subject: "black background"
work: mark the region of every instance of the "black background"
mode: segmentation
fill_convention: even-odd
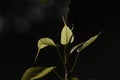
[[[114,1],[102,0],[98,1],[94,0],[90,1],[82,0],[72,0],[70,7],[69,18],[69,25],[74,24],[74,28],[73,32],[75,36],[75,43],[86,40],[94,35],[95,35],[101,31],[102,31],[102,33],[96,41],[84,51],[82,53],[80,56],[75,72],[76,75],[79,76],[80,80],[115,80],[115,79],[119,80],[119,73],[120,71],[119,66],[120,62],[119,39],[119,30],[120,22],[119,3]],[[20,80],[21,77],[24,71],[31,66],[34,60],[37,50],[37,42],[39,38],[45,37],[47,36],[53,39],[54,39],[55,42],[59,42],[60,36],[60,30],[62,29],[63,25],[61,17],[63,15],[59,15],[59,10],[57,10],[56,5],[57,7],[59,3],[59,7],[65,6],[65,4],[66,4],[64,0],[58,1],[60,0],[55,0],[56,4],[55,3],[53,7],[45,10],[49,10],[47,14],[51,17],[47,17],[46,21],[41,22],[37,21],[31,22],[31,26],[29,31],[24,33],[24,31],[22,32],[18,32],[14,30],[12,22],[15,18],[17,16],[24,16],[25,11],[28,7],[25,6],[18,8],[17,1],[11,0],[6,0],[2,1],[2,0],[0,2],[0,8],[1,12],[0,13],[4,19],[5,21],[4,32],[1,32],[0,39],[0,76],[2,80]],[[45,48],[48,50],[43,50],[44,56],[42,53],[38,60],[36,64],[37,65],[49,66],[54,64],[58,64],[59,65],[58,57],[55,53],[54,48],[50,47],[51,48]],[[22,4],[29,6],[28,2],[30,1],[24,0],[26,1],[21,1],[21,5]],[[55,80],[53,79],[48,79],[51,80]]]

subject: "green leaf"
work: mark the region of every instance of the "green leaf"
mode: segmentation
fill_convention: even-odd
[[[74,77],[70,80],[79,80],[79,78],[75,77]]]
[[[72,43],[74,41],[74,37],[72,32],[68,26],[67,26],[65,21],[63,17],[64,26],[61,32],[61,44],[66,45],[70,43],[68,42]],[[71,39],[71,37],[72,37],[72,38]]]
[[[53,40],[49,38],[41,38],[38,42],[38,49],[41,49],[47,46],[56,46]]]
[[[81,52],[83,50],[92,43],[94,42],[99,35],[100,34],[96,35],[87,40],[81,47],[77,49],[77,52]]]
[[[40,73],[43,69],[43,67],[34,67],[27,69],[24,73],[21,79],[22,80],[31,80],[32,77],[38,74],[39,71]]]
[[[48,46],[52,46],[56,47],[56,45],[52,39],[48,38],[41,38],[40,40],[39,38],[38,45],[38,51],[34,62],[36,62],[37,58],[39,54],[40,50]]]
[[[50,72],[56,68],[57,67],[51,66],[53,67],[42,68],[44,67],[33,67],[26,70],[21,79],[22,80],[34,80],[39,79],[45,76],[50,73]]]
[[[76,45],[71,48],[70,53],[71,54],[72,54],[74,50],[75,50],[82,45],[84,44],[82,43],[80,43]]]

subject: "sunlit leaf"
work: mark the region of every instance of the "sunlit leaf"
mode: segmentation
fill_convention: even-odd
[[[83,43],[80,43],[76,45],[71,48],[70,53],[71,54],[72,54],[74,50],[75,50],[79,47],[83,45]]]
[[[53,67],[42,68],[44,67],[33,67],[26,70],[21,79],[22,80],[34,80],[39,79],[45,76],[50,73],[50,72],[56,68],[57,67],[51,66]]]
[[[63,17],[64,26],[61,32],[61,44],[66,45],[70,42],[71,43],[74,41],[74,37],[72,32],[68,26],[67,26],[65,21]],[[72,41],[70,41],[70,40],[71,40]]]
[[[94,42],[99,35],[100,34],[96,35],[87,40],[82,46],[77,49],[77,52],[79,52],[83,50],[92,43]]]
[[[53,40],[49,38],[41,38],[38,42],[38,49],[41,49],[47,46],[56,46]]]
[[[79,80],[79,78],[75,77],[74,77],[70,80]]]
[[[35,62],[39,54],[40,50],[48,46],[55,46],[56,48],[56,45],[52,39],[48,38],[41,38],[38,42],[38,51],[34,62]]]

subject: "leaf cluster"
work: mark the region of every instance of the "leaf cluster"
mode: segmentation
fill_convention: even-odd
[[[58,67],[57,66],[43,67],[32,67],[27,69],[23,75],[21,79],[22,80],[33,80],[40,79],[45,76],[51,72],[54,72],[60,79],[61,80],[80,80],[76,77],[74,77],[70,75],[73,72],[77,62],[80,52],[82,51],[88,46],[96,40],[96,39],[100,34],[100,33],[94,36],[83,42],[79,42],[81,43],[75,45],[69,49],[68,49],[69,44],[72,44],[74,41],[74,36],[72,31],[67,25],[64,18],[63,17],[64,26],[61,31],[60,45],[63,45],[64,47],[64,56],[61,56],[61,52],[59,51],[59,47],[60,47],[62,46],[58,46],[51,38],[45,37],[47,38],[42,38],[38,40],[38,49],[34,62],[35,63],[41,50],[42,49],[48,46],[52,46],[56,48],[57,50],[58,56],[59,56],[62,63],[63,63],[65,75],[64,78],[56,71],[54,70]],[[69,60],[68,58],[74,51],[78,52],[77,53],[76,57],[72,66],[71,65],[71,69],[68,69],[68,66],[67,66],[69,63],[68,64]],[[65,50],[67,49],[70,51]]]

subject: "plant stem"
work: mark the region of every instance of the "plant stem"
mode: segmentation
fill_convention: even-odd
[[[65,46],[64,49],[64,63],[66,66],[67,60],[66,48],[68,46]]]
[[[68,74],[67,67],[66,63],[67,65],[67,60],[66,49],[66,45],[64,48],[64,61],[59,50],[57,46],[57,52],[60,58],[62,63],[63,63],[63,65],[65,72],[65,79],[63,80],[68,80],[68,75],[67,77]]]
[[[65,65],[65,80],[69,80],[68,79],[67,67]]]
[[[33,63],[34,64],[37,60],[40,50],[41,49],[38,49],[35,59]]]
[[[56,75],[59,79],[60,77],[60,80],[64,80],[59,73],[54,70],[53,71]]]
[[[78,53],[73,64],[72,68],[70,72],[74,72],[73,71],[75,68],[78,58],[80,53]]]
[[[65,80],[71,80],[71,76],[70,72],[68,68],[68,65],[66,63],[65,68]]]
[[[64,65],[64,61],[62,56],[60,52],[58,47],[56,47],[58,55],[63,65]]]
[[[66,66],[67,62],[67,58],[66,49],[67,46],[65,44],[64,49],[64,66],[65,74],[64,79],[67,80],[67,73],[68,75],[67,70],[67,64]]]
[[[69,59],[68,61],[69,54],[68,56],[69,52],[68,54],[67,49],[68,45],[65,45],[64,48],[64,57],[65,59],[64,64],[65,76],[65,80],[71,80],[71,77],[69,69]]]

